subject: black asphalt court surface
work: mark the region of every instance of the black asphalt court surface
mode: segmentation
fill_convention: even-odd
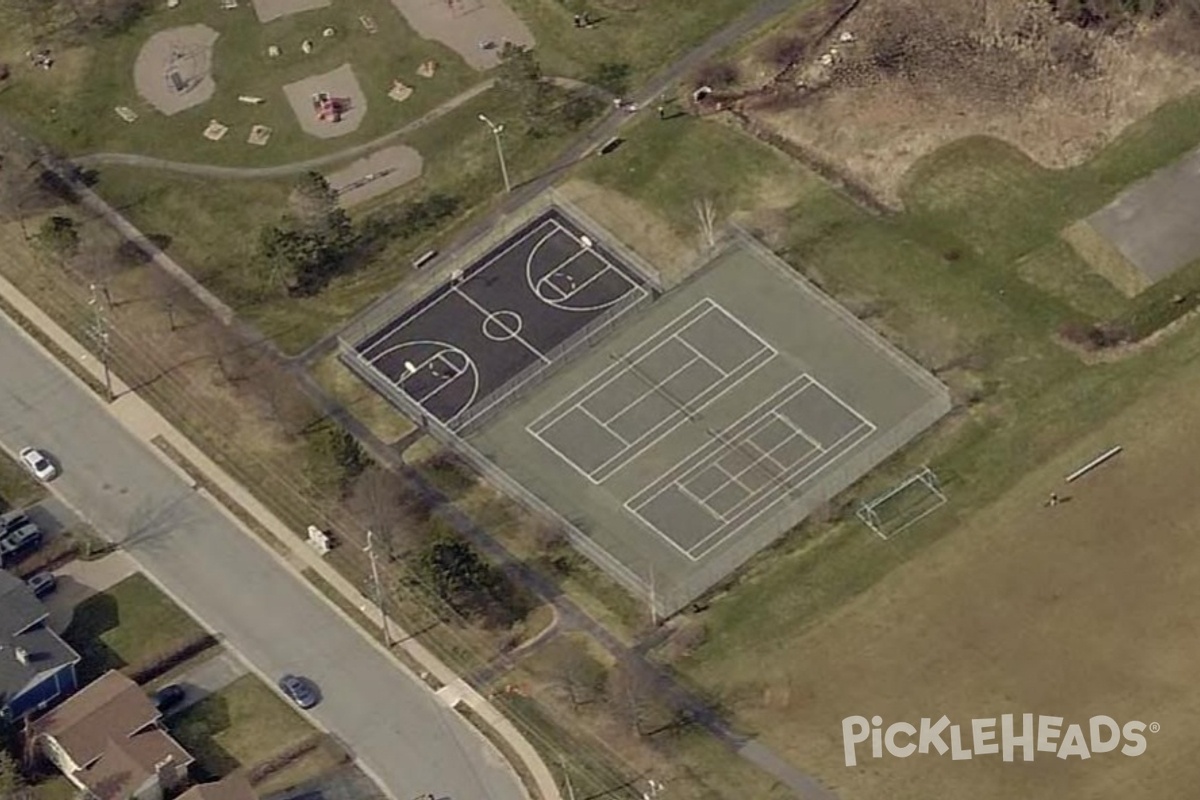
[[[426,413],[453,430],[502,394],[514,392],[522,376],[568,355],[571,339],[601,318],[631,306],[650,294],[641,276],[562,213],[552,208],[524,227],[353,347],[359,359],[417,404]]]

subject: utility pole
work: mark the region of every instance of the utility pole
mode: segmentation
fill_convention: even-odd
[[[649,603],[652,622],[653,627],[658,627],[658,621],[656,605],[656,588],[654,568],[652,564],[650,567],[650,585],[649,587],[650,593]]]
[[[114,399],[113,394],[109,362],[110,342],[108,323],[104,310],[104,306],[100,303],[99,293],[102,289],[96,284],[90,284],[92,295],[88,302],[93,311],[93,322],[89,332],[98,349],[104,373],[106,400],[111,403]]]
[[[479,114],[478,118],[487,125],[494,137],[506,193],[511,193],[511,186],[501,142],[500,134],[504,131],[504,126],[495,124],[485,114]]]
[[[383,597],[377,564],[377,560],[373,544],[373,530],[367,530],[367,544],[363,550],[369,555],[375,592],[375,600],[381,614],[382,630],[386,647],[391,648],[392,644],[387,614],[383,602]]]
[[[576,800],[571,782],[570,775],[565,763],[565,759],[560,758],[560,764],[562,768],[565,782],[568,794],[568,800]]]

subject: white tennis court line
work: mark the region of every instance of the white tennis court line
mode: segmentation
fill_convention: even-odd
[[[662,327],[645,343],[627,354],[623,361],[608,368],[594,379],[528,425],[527,431],[561,457],[594,485],[599,485],[687,421],[689,417],[723,397],[772,360],[778,354],[774,348],[711,298],[704,298]],[[692,326],[716,311],[740,326],[761,348],[745,358],[739,366],[728,372],[713,365],[722,376],[703,391],[683,402],[683,409],[677,408],[633,442],[588,472],[556,448],[551,446],[541,434],[625,374],[636,371],[637,365],[671,341],[677,341],[696,354],[700,350],[680,337]],[[654,385],[646,392],[615,415],[609,417],[609,422],[661,387],[668,380],[692,364],[693,360]],[[605,423],[604,429],[620,441],[626,442]]]
[[[694,357],[653,384],[646,390],[625,406],[607,418],[606,423],[614,420],[626,414],[643,400],[651,395],[660,391],[667,383],[699,361],[700,360]],[[727,375],[723,373],[720,379],[724,379]]]
[[[689,481],[711,465],[715,464],[729,474],[719,463],[723,456],[737,448],[738,443],[762,429],[763,423],[777,408],[800,394],[814,383],[808,374],[801,374],[781,388],[777,392],[715,435],[712,434],[689,454],[670,467],[646,488],[626,501],[625,505],[632,511],[644,506],[675,485]],[[720,443],[718,448],[713,449],[714,442]],[[654,491],[656,485],[662,483],[661,487]],[[684,467],[690,460],[695,462]],[[677,473],[677,477],[671,477],[673,473]],[[642,496],[654,492],[648,497]]]
[[[607,422],[596,416],[584,406],[579,406],[578,410],[582,412],[598,425],[605,430],[605,432],[617,439],[624,445],[628,446],[629,442],[623,437],[609,426]]]
[[[641,492],[630,498],[624,505],[636,518],[691,561],[697,561],[759,518],[786,496],[818,477],[844,457],[863,440],[873,434],[877,427],[817,380],[806,374],[792,381],[761,404],[726,428],[717,439],[707,441],[678,462]],[[749,437],[762,430],[772,417],[780,419],[817,447],[765,485],[722,514],[687,489],[685,483],[712,465],[726,474],[730,474],[718,461],[744,442],[763,452]],[[638,511],[672,488],[694,499],[723,525],[688,548],[684,548]],[[827,447],[817,444],[785,415],[778,413],[778,409],[812,386],[818,388],[858,419],[856,426]],[[721,438],[726,440],[718,450],[701,455],[699,461],[685,468],[678,478],[667,477]],[[825,456],[829,456],[827,461],[801,480],[793,483],[794,477]],[[735,526],[729,526],[749,508],[764,504],[764,508]],[[758,415],[748,426],[743,423],[753,415]],[[706,500],[728,483],[706,495]],[[771,451],[792,440],[791,436]],[[742,429],[729,436],[739,425]],[[771,408],[764,411],[763,407],[769,404]]]
[[[439,288],[445,287],[446,291],[441,295],[383,336],[380,341],[373,344],[372,348],[388,340],[452,294],[450,289],[465,285],[481,275],[497,263],[507,253],[523,244],[527,241],[536,237],[541,229],[551,225],[560,227],[555,219],[550,219],[543,222],[500,250],[489,254],[486,259],[474,265],[469,275],[465,275],[456,285],[442,284]],[[359,351],[362,356],[366,357],[366,351]]]
[[[870,423],[854,428],[823,453],[813,457],[806,457],[785,474],[759,492],[756,497],[748,498],[728,512],[733,520],[744,514],[746,508],[762,504],[763,499],[768,499],[764,508],[727,531],[717,530],[695,543],[689,550],[689,559],[697,561],[762,516],[773,506],[785,497],[817,478],[844,457],[859,443],[874,433],[877,427]],[[812,462],[831,454],[830,458],[809,475],[793,483],[793,476],[804,472]],[[724,534],[715,542],[709,542],[720,534]],[[694,553],[702,548],[700,555]],[[846,444],[854,436],[854,441]]]
[[[656,331],[649,339],[626,354],[623,360],[610,366],[582,387],[569,395],[549,410],[541,415],[527,426],[531,433],[548,428],[572,410],[574,406],[580,404],[612,383],[624,373],[629,371],[628,364],[641,361],[673,337],[674,331],[666,331],[702,307],[701,316],[706,313],[711,301],[704,298]],[[691,323],[690,319],[684,326]]]

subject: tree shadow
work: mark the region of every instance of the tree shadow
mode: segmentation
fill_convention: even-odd
[[[216,780],[232,772],[242,765],[217,740],[217,736],[232,727],[232,721],[228,699],[219,693],[207,697],[192,706],[169,718],[165,723],[168,731],[196,760],[190,769],[191,776],[202,782]]]
[[[105,644],[101,637],[120,626],[120,612],[116,599],[105,593],[98,593],[82,601],[74,608],[71,621],[61,637],[81,655],[81,661],[77,667],[78,683],[85,685],[108,671],[125,667],[128,663]]]

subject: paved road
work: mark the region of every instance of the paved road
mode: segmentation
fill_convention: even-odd
[[[6,369],[0,389],[0,443],[10,450],[35,441],[60,462],[64,472],[52,487],[99,530],[122,544],[122,548],[207,625],[219,633],[253,665],[272,677],[289,670],[311,676],[326,695],[313,716],[357,753],[364,768],[380,780],[396,800],[406,800],[427,791],[456,800],[518,800],[524,796],[516,778],[467,725],[426,689],[400,671],[253,540],[239,530],[203,495],[194,491],[118,423],[100,403],[29,343],[7,319],[0,315],[0,362]]]

